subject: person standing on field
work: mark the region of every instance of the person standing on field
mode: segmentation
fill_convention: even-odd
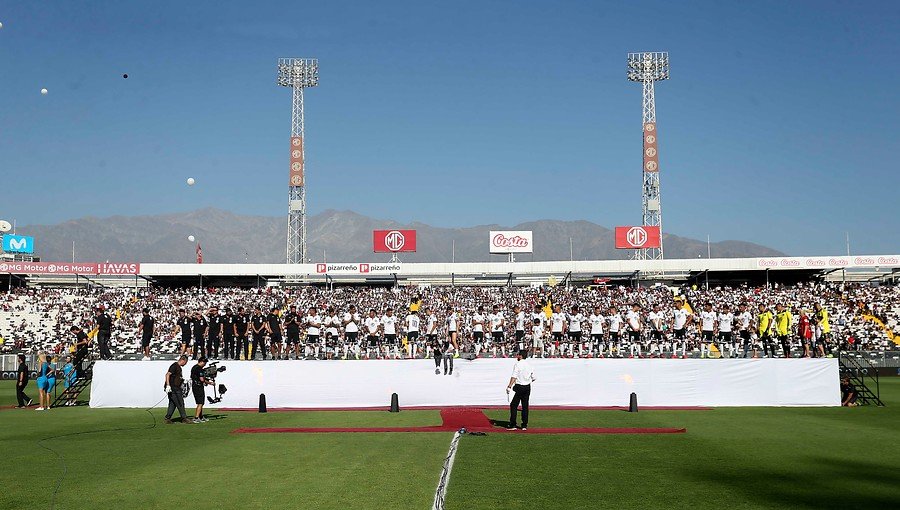
[[[522,411],[521,430],[525,431],[527,428],[529,413],[529,402],[531,391],[531,384],[535,381],[534,372],[527,360],[527,350],[522,349],[517,355],[517,360],[506,390],[508,395],[511,389],[514,393],[510,405],[510,417],[507,430],[515,430],[517,421],[517,410],[520,402],[522,406]]]

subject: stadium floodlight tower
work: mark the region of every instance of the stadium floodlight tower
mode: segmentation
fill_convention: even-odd
[[[277,85],[292,88],[291,146],[287,246],[287,264],[304,263],[308,261],[307,242],[305,167],[304,110],[303,89],[318,86],[318,63],[316,59],[278,58],[278,66]]]
[[[669,60],[667,52],[641,52],[627,54],[627,77],[629,81],[641,82],[643,90],[642,98],[643,120],[643,173],[642,196],[642,221],[644,226],[658,226],[660,230],[660,248],[648,248],[637,250],[636,259],[663,259],[663,249],[661,235],[662,230],[659,171],[654,84],[658,81],[669,79]]]

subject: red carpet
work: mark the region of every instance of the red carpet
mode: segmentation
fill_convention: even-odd
[[[267,412],[327,411],[379,411],[384,412],[389,410],[389,406],[379,406],[375,407],[303,407],[281,408],[269,408]],[[570,406],[548,405],[531,405],[530,410],[587,410],[610,411],[628,411],[628,406]],[[714,408],[698,406],[641,406],[639,411],[708,411]],[[443,410],[448,408],[444,406],[405,406],[403,410]],[[493,410],[509,408],[505,405],[497,405],[495,406],[460,406],[459,409],[489,409]],[[216,408],[216,410],[226,412],[257,412],[258,408],[229,408]]]
[[[664,434],[685,433],[686,429],[680,428],[533,428],[526,431],[517,430],[508,432],[504,427],[492,425],[490,421],[480,408],[449,408],[441,409],[442,425],[436,426],[412,427],[344,427],[334,428],[312,427],[280,427],[258,428],[238,428],[232,433],[341,433],[364,432],[374,433],[383,432],[454,432],[462,428],[472,432],[500,432],[516,434]]]

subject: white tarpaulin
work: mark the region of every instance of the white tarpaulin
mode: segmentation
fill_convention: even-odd
[[[641,406],[840,406],[838,360],[832,359],[719,359],[715,360],[619,359],[530,359],[536,377],[531,396],[531,405],[592,406],[628,406],[630,392],[636,392]],[[434,375],[434,360],[333,361],[226,361],[219,364],[228,368],[218,376],[217,383],[226,384],[228,390],[220,406],[247,408],[257,408],[260,393],[265,393],[268,407],[302,407],[325,408],[388,406],[392,392],[398,393],[401,406],[507,405],[506,388],[515,359],[456,359],[454,375]],[[171,361],[100,361],[95,364],[90,407],[147,407],[167,404],[163,388],[164,376]],[[183,370],[186,378],[195,361],[189,361]],[[194,403],[190,394],[185,400],[188,408]]]

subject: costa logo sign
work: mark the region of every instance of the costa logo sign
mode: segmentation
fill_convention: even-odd
[[[375,230],[373,233],[373,252],[378,253],[415,252],[417,243],[416,236],[416,230]]]
[[[489,231],[489,243],[490,253],[495,254],[522,253],[533,253],[533,231]]]
[[[615,249],[629,249],[660,248],[660,228],[657,226],[621,226],[615,228]]]
[[[764,268],[783,268],[814,269],[856,267],[900,266],[900,255],[882,255],[878,256],[834,257],[804,257],[762,258],[757,259],[757,267]]]

